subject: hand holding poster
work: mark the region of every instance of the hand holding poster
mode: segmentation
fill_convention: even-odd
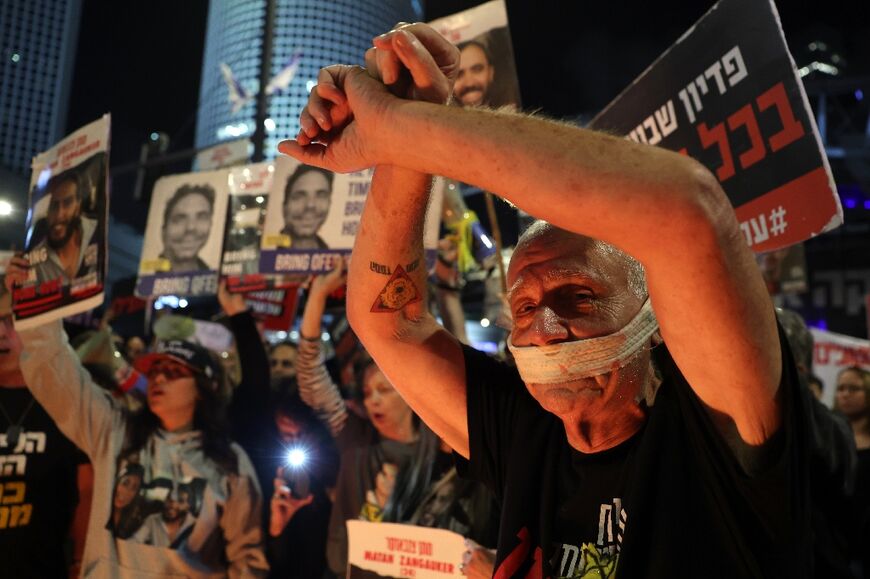
[[[657,145],[689,155],[707,166],[717,177],[736,210],[745,239],[755,252],[768,251],[792,245],[842,224],[842,213],[830,170],[801,81],[787,46],[773,1],[721,0],[589,124],[591,128],[614,132],[641,143]]]
[[[276,160],[271,192],[269,196],[261,245],[260,273],[270,275],[321,273],[331,271],[339,259],[350,256],[362,212],[370,187],[373,170],[347,174],[341,174],[302,164],[288,157],[282,156]],[[437,243],[438,224],[441,208],[440,188],[434,189],[427,214],[424,238],[424,246],[433,261]]]
[[[76,131],[34,159],[29,198],[29,208],[26,226],[25,257],[31,265],[27,281],[13,292],[13,307],[16,328],[25,329],[91,309],[102,304],[106,271],[106,247],[108,204],[107,179],[110,121],[109,114]]]
[[[190,296],[215,294],[217,290],[218,274],[221,257],[227,202],[228,170],[176,175],[162,178],[155,184],[150,206],[136,290],[136,295],[141,297],[165,295]]]
[[[451,577],[465,577],[459,568],[466,550],[464,536],[446,530],[391,523],[376,523],[359,520],[348,520],[347,525],[349,545],[347,578],[351,579],[374,578],[404,578],[429,579]]]

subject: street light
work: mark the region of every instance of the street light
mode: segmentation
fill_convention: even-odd
[[[5,200],[0,200],[0,217],[6,217],[10,216],[13,212],[13,208],[12,204]]]

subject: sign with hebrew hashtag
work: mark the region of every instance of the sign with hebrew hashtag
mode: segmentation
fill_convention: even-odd
[[[745,240],[756,253],[789,246],[841,225],[842,213],[833,178],[803,86],[788,48],[773,1],[721,0],[592,121],[589,127],[621,134],[634,141],[669,148],[697,159],[715,174],[735,208]]]

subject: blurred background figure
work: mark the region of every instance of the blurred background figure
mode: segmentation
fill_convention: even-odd
[[[855,477],[855,508],[851,514],[856,524],[856,530],[852,537],[852,554],[855,570],[861,577],[870,577],[870,371],[854,366],[843,370],[838,374],[835,401],[835,408],[845,416],[851,426],[857,450],[857,465]]]

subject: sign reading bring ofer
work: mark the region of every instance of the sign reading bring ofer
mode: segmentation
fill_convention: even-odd
[[[302,164],[288,157],[283,156],[276,159],[271,191],[269,195],[261,245],[259,273],[266,275],[280,275],[329,272],[334,268],[337,260],[350,255],[372,179],[373,169],[347,174],[341,174]],[[437,246],[437,238],[441,206],[441,188],[435,186],[427,214],[423,247],[434,256]]]

